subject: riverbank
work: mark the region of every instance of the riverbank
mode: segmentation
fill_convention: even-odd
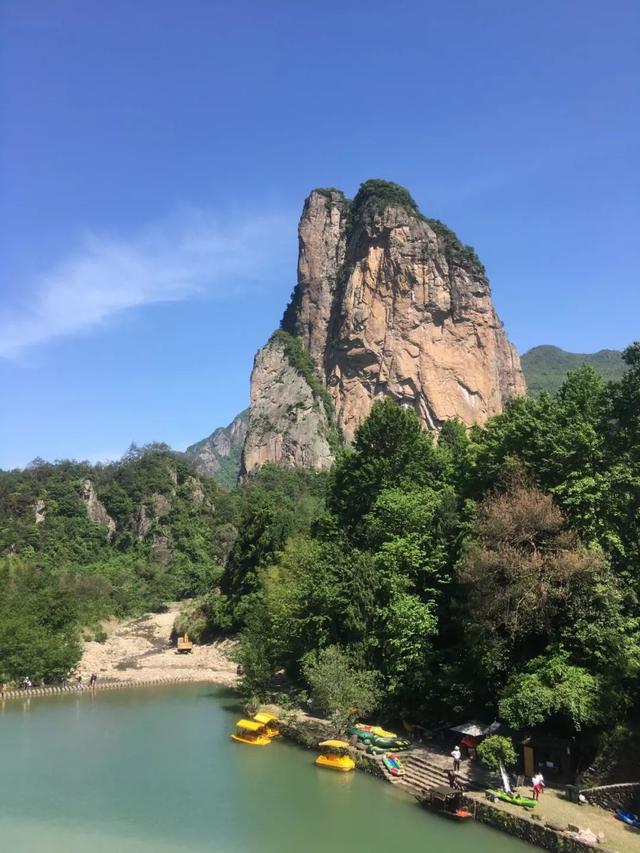
[[[96,689],[100,691],[142,687],[163,687],[200,682],[232,687],[237,685],[236,666],[227,656],[233,646],[229,642],[210,646],[196,646],[190,656],[178,655],[171,639],[171,632],[177,608],[172,607],[164,614],[154,614],[114,625],[105,643],[87,642],[80,669],[83,679],[80,684],[12,691],[5,694],[6,699],[89,692],[88,679],[92,671],[98,674]],[[547,850],[583,853],[594,848],[571,837],[568,826],[587,828],[602,836],[597,848],[612,853],[640,853],[640,837],[616,820],[612,814],[594,806],[576,806],[549,789],[533,814],[500,802],[488,803],[483,792],[468,794],[476,820]],[[328,720],[313,716],[301,710],[289,711],[274,705],[268,708],[280,719],[283,736],[304,748],[316,750],[318,742],[335,735]],[[358,769],[381,779],[387,778],[381,761],[358,750],[353,750]],[[411,754],[429,752],[428,747],[421,745],[410,752],[403,760],[407,763]],[[402,781],[392,780],[403,787]],[[436,752],[431,757],[435,763]]]
[[[307,752],[279,737],[269,748],[259,749],[236,743],[229,736],[240,713],[236,699],[227,688],[208,685],[107,690],[6,704],[0,719],[0,748],[5,779],[0,827],[3,848],[14,853],[80,853],[230,853],[339,853],[429,850],[462,853],[473,843],[474,853],[527,853],[527,848],[509,836],[478,825],[466,832],[418,809],[410,797],[383,786],[365,774],[335,774],[314,766],[315,752]]]
[[[469,791],[466,796],[468,806],[475,819],[500,831],[541,848],[558,853],[586,853],[598,849],[612,853],[640,853],[640,833],[635,833],[615,818],[612,813],[592,805],[580,806],[565,799],[557,790],[547,790],[533,813],[499,801],[489,802],[484,791]],[[270,711],[283,719],[281,729],[283,736],[307,749],[314,749],[319,741],[336,735],[327,721],[300,711],[289,714],[276,706],[270,706]],[[394,783],[412,793],[416,793],[415,787],[403,784],[402,779],[389,779],[385,773],[381,761],[354,748],[352,752],[358,770]],[[400,756],[404,762],[410,761],[411,751],[428,752],[428,748],[423,745]],[[588,843],[577,837],[579,830],[593,835],[593,843]],[[435,766],[440,753],[434,753],[432,757]]]
[[[164,679],[207,682],[233,688],[238,684],[237,665],[229,658],[234,646],[233,640],[224,640],[204,645],[195,645],[189,654],[179,654],[172,639],[173,624],[179,609],[179,604],[168,605],[166,612],[147,614],[141,617],[106,626],[107,639],[103,642],[91,641],[85,643],[83,653],[77,668],[84,684],[94,672],[98,677],[98,683],[102,680],[142,684]]]

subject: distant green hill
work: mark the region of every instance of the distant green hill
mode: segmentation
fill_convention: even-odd
[[[520,358],[530,395],[536,395],[544,391],[553,393],[557,391],[568,372],[584,364],[589,364],[606,380],[617,380],[624,374],[625,367],[620,350],[604,350],[591,354],[580,354],[567,352],[555,346],[544,345],[532,348]]]

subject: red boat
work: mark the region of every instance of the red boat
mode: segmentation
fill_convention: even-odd
[[[415,796],[422,807],[449,818],[460,822],[468,820],[472,818],[472,814],[464,807],[461,791],[443,785],[426,790],[421,795]]]

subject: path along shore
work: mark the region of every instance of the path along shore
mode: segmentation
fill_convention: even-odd
[[[558,853],[588,853],[595,849],[610,853],[640,853],[640,835],[616,819],[612,813],[593,805],[580,806],[565,799],[559,790],[548,789],[541,797],[537,808],[532,812],[500,801],[490,802],[485,795],[486,788],[491,786],[484,773],[478,773],[474,762],[464,761],[462,778],[469,790],[466,795],[468,807],[476,820],[538,847]],[[380,758],[371,756],[357,749],[351,749],[358,769],[395,784],[412,794],[419,793],[422,788],[447,783],[446,771],[451,765],[449,750],[426,744],[416,745],[399,755],[408,770],[417,765],[418,775],[408,772],[398,779],[390,776],[385,770]],[[320,740],[335,736],[328,721],[300,711],[288,714],[276,706],[267,706],[270,712],[282,718],[281,729],[282,735],[308,749],[314,749]],[[594,843],[590,844],[575,837],[579,828],[594,836]]]

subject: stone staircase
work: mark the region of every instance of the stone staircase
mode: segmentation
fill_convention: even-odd
[[[400,777],[392,776],[381,763],[385,778],[391,783],[400,785],[410,790],[414,793],[420,793],[423,789],[448,784],[447,772],[452,766],[450,757],[439,752],[428,750],[423,747],[414,747],[409,750],[398,755],[404,766],[406,772]],[[491,778],[487,772],[475,762],[463,762],[458,776],[466,791],[484,791],[491,783]]]

